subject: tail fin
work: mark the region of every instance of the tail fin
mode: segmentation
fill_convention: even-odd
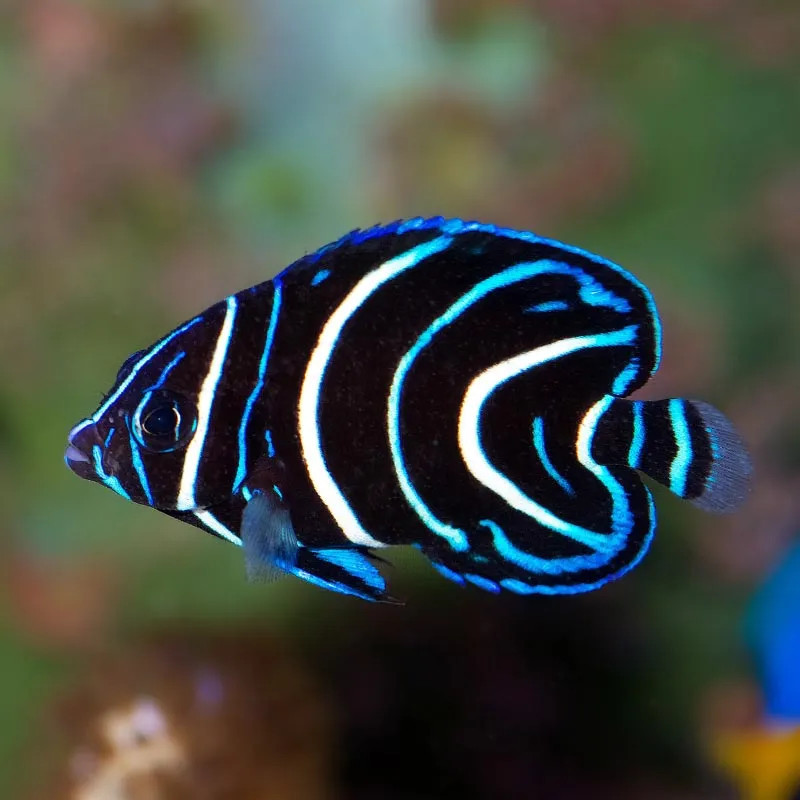
[[[675,399],[656,401],[632,401],[616,399],[600,420],[593,444],[594,456],[603,464],[623,463],[640,470],[667,487],[678,496],[688,499],[701,509],[717,513],[733,511],[743,503],[749,490],[752,467],[746,447],[732,424],[718,409],[702,401]]]

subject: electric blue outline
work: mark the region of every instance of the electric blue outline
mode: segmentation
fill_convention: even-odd
[[[365,230],[355,230],[320,248],[315,252],[296,261],[283,271],[291,270],[295,264],[316,262],[323,256],[343,246],[356,245],[371,239],[383,236],[398,235],[412,231],[435,231],[450,235],[456,235],[471,232],[482,232],[498,236],[556,248],[609,268],[624,278],[641,292],[649,311],[653,329],[653,365],[650,375],[654,374],[660,366],[662,353],[662,326],[652,293],[635,275],[619,265],[603,257],[578,247],[532,233],[474,221],[467,221],[457,218],[447,219],[441,216],[428,218],[418,217],[405,220],[398,220],[385,225],[377,225]]]
[[[575,495],[575,490],[567,480],[557,471],[549,458],[545,448],[544,435],[544,420],[540,415],[533,419],[532,428],[534,446],[539,457],[540,461],[548,474],[564,491],[571,495]]]
[[[650,548],[654,537],[656,525],[656,513],[652,495],[648,487],[643,485],[648,502],[650,526],[642,541],[640,548],[630,562],[624,565],[617,571],[594,582],[567,584],[536,584],[530,585],[520,580],[509,578],[500,580],[500,586],[508,591],[521,595],[536,594],[553,596],[579,594],[595,590],[621,577],[638,565]],[[587,558],[584,556],[572,558]],[[593,568],[600,568],[601,564]],[[545,574],[554,574],[547,571]]]
[[[274,289],[270,319],[264,347],[259,365],[257,383],[248,398],[243,411],[238,434],[238,459],[237,468],[231,492],[235,495],[246,476],[247,449],[245,439],[246,431],[255,401],[262,391],[265,384],[266,373],[277,326],[281,304],[281,282],[276,278],[273,282]]]

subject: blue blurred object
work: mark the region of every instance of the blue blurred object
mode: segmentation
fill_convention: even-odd
[[[747,618],[747,632],[757,663],[765,699],[765,711],[768,717],[774,721],[793,723],[800,722],[800,542],[796,542],[789,550],[774,572],[767,579],[752,601]]]

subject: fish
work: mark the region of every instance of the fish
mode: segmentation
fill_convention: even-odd
[[[642,473],[708,512],[737,509],[747,495],[751,472],[748,451],[729,419],[707,402],[678,398],[649,401],[628,398],[657,370],[661,356],[661,325],[651,292],[631,273],[600,255],[531,233],[474,221],[419,217],[356,230],[294,262],[272,279],[230,295],[125,360],[98,409],[71,429],[64,459],[73,473],[243,548],[248,577],[262,580],[288,573],[324,588],[368,600],[391,602],[378,553],[388,546],[411,545],[445,578],[492,593],[563,595],[594,590],[623,575],[641,560],[655,534],[656,508]]]

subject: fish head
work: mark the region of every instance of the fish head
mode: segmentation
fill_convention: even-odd
[[[80,477],[103,484],[127,499],[165,511],[192,511],[222,502],[227,496],[214,481],[197,481],[205,434],[199,430],[199,407],[203,390],[208,388],[204,380],[214,343],[205,341],[203,318],[199,317],[186,323],[147,349],[134,353],[122,365],[111,389],[94,414],[75,425],[69,433],[65,459],[67,466]]]

